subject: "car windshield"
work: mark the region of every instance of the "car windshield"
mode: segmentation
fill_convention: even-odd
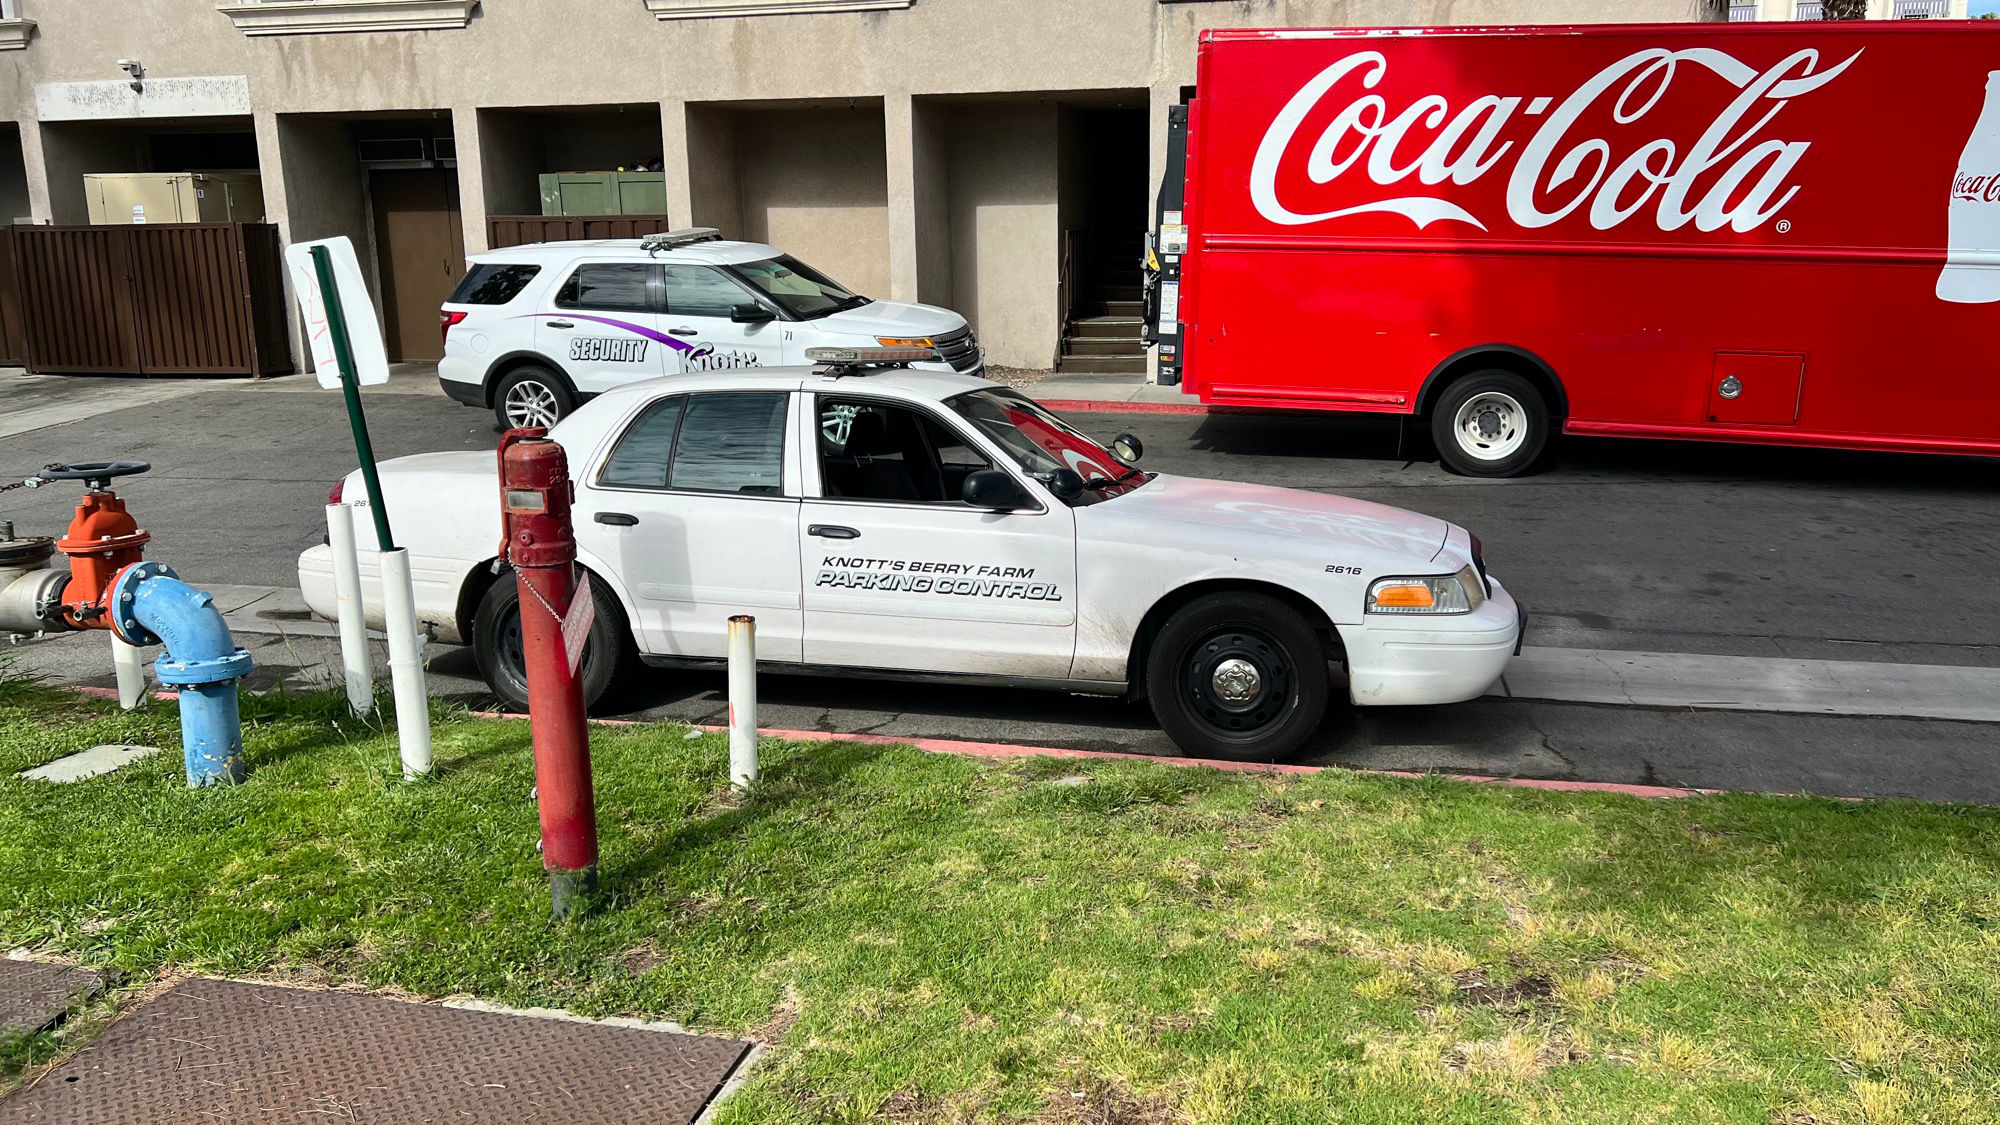
[[[815,319],[835,312],[868,304],[871,300],[855,293],[787,254],[768,259],[725,267],[798,319]]]
[[[1045,481],[1055,469],[1070,468],[1085,482],[1086,490],[1078,503],[1092,503],[1126,493],[1151,479],[1141,471],[1121,462],[1113,453],[1026,396],[1009,389],[995,388],[964,393],[947,400],[945,404],[991,439],[1025,471]]]

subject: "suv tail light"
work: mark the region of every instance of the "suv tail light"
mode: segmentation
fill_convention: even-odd
[[[441,341],[448,342],[448,335],[451,328],[465,319],[468,314],[464,311],[440,310],[440,323]]]
[[[344,491],[345,478],[343,477],[333,485],[328,495],[328,505],[342,504]]]

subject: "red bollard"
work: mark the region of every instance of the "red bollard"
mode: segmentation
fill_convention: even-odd
[[[565,648],[563,616],[570,611],[573,594],[589,597],[588,588],[574,588],[576,548],[570,516],[573,491],[563,449],[538,428],[508,431],[499,447],[504,540],[502,555],[512,564],[519,587],[521,624],[545,868],[549,871],[555,917],[564,918],[587,909],[596,892],[598,855],[593,792],[582,691]]]

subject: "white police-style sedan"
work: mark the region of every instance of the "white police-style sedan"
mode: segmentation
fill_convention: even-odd
[[[1518,648],[1522,615],[1466,530],[1433,517],[1347,498],[1144,472],[1136,439],[1101,445],[1022,394],[979,378],[897,367],[902,351],[823,353],[821,366],[676,376],[607,391],[550,431],[570,457],[579,563],[589,572],[599,610],[581,671],[589,701],[639,669],[720,663],[731,615],[754,614],[763,671],[994,683],[1147,699],[1168,735],[1192,754],[1268,759],[1296,751],[1322,721],[1338,664],[1355,705],[1446,704],[1484,694]],[[525,706],[517,589],[494,562],[501,531],[496,459],[491,452],[445,452],[389,460],[379,471],[397,542],[410,550],[419,615],[442,641],[471,644],[486,681],[509,704]],[[330,618],[335,605],[331,555],[320,545],[299,557],[300,586],[313,610]],[[366,503],[357,472],[335,490],[349,505]]]

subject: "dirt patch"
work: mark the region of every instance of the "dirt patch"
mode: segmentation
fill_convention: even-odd
[[[788,986],[784,994],[765,1022],[750,1029],[748,1033],[749,1038],[758,1042],[771,1043],[781,1040],[797,1021],[801,1010],[801,1000],[795,989]]]
[[[1102,1079],[1093,1079],[1059,1090],[1050,1096],[1043,1112],[1033,1120],[1040,1125],[1163,1125],[1176,1119],[1172,1107],[1163,1097],[1142,1097],[1119,1085]]]
[[[635,976],[644,974],[667,960],[667,954],[652,945],[641,945],[627,951],[620,956],[620,963],[625,971]]]
[[[1050,369],[1025,369],[988,365],[984,372],[984,377],[992,381],[1016,388],[1030,387],[1051,377],[1054,372]]]
[[[1506,983],[1497,985],[1489,981],[1476,969],[1456,975],[1459,997],[1470,1004],[1510,1010],[1531,1007],[1545,1001],[1553,995],[1556,986],[1548,977],[1538,974],[1527,975]]]

